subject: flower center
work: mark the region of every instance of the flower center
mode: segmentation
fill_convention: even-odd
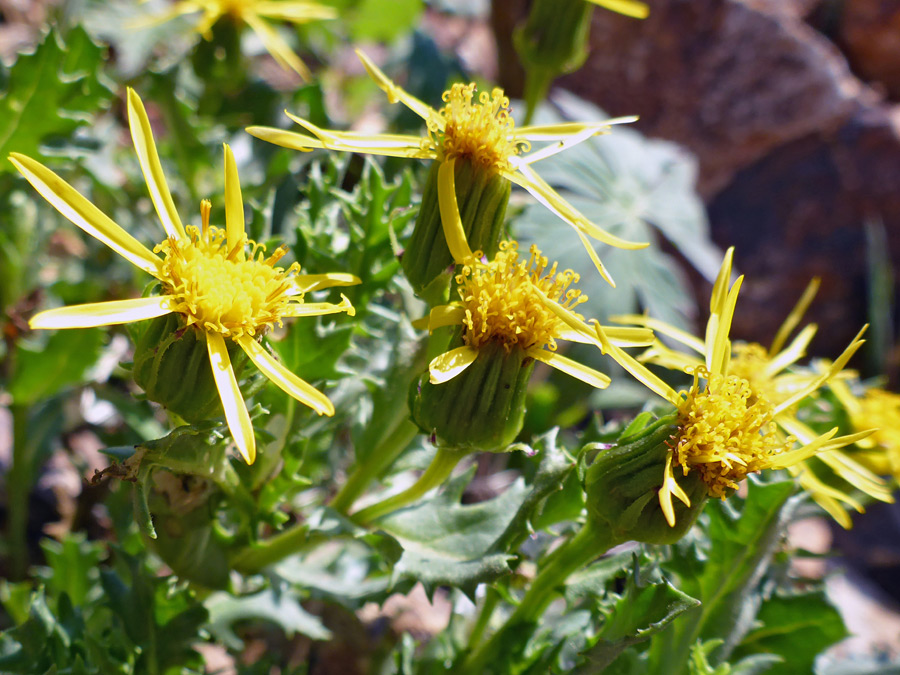
[[[491,341],[499,341],[509,350],[515,344],[525,349],[548,346],[552,350],[556,349],[556,339],[568,328],[540,299],[539,293],[571,310],[588,299],[577,289],[567,290],[571,283],[577,283],[579,276],[569,269],[558,274],[556,262],[547,270],[548,260],[535,245],[530,248],[529,262],[519,260],[516,242],[503,241],[497,254],[490,263],[476,262],[464,266],[456,279],[461,300],[466,313],[464,339],[467,345],[478,348]]]
[[[750,386],[752,392],[764,394],[770,402],[777,405],[779,399],[785,397],[778,394],[777,389],[773,384],[772,378],[766,376],[766,369],[771,359],[766,349],[758,343],[739,343],[732,346],[732,357],[728,366],[728,373],[742,379],[746,380]]]
[[[682,467],[684,475],[696,470],[708,487],[710,496],[726,498],[748,474],[770,467],[772,457],[786,450],[789,442],[779,439],[772,417],[772,407],[763,395],[753,395],[750,384],[746,379],[731,375],[711,374],[701,366],[693,370],[694,381],[679,409],[679,422],[682,432],[674,448],[674,465]],[[706,385],[701,391],[700,378],[706,380]]]
[[[264,247],[250,240],[245,240],[231,250],[227,250],[226,231],[208,224],[211,204],[205,199],[201,206],[203,229],[187,226],[187,240],[167,239],[153,250],[166,253],[162,268],[165,294],[172,296],[176,302],[175,311],[185,316],[188,325],[197,324],[200,328],[234,338],[257,335],[276,323],[281,324],[281,317],[289,302],[290,277],[300,268],[295,262],[287,270],[273,265],[286,253],[286,247],[280,247],[268,259],[263,256]],[[247,245],[251,247],[249,255],[245,257],[244,252]]]
[[[500,88],[495,88],[490,94],[481,91],[477,102],[473,101],[476,88],[474,84],[457,83],[443,94],[444,106],[438,113],[445,123],[443,133],[433,124],[429,125],[429,143],[438,153],[441,160],[462,157],[481,167],[497,171],[512,170],[508,159],[531,146],[527,141],[517,139],[514,130],[515,124],[509,112],[509,100]]]

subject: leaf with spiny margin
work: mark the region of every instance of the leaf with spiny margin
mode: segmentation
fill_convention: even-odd
[[[775,656],[779,662],[766,672],[772,675],[789,675],[793,673],[812,672],[815,658],[829,646],[847,637],[848,633],[840,614],[830,602],[823,590],[807,594],[790,596],[777,595],[765,601],[756,617],[759,626],[749,632],[734,652],[736,658],[752,654],[764,653]]]
[[[88,123],[93,116],[103,110],[112,98],[112,93],[100,74],[104,61],[103,48],[95,44],[81,26],[68,31],[64,41],[56,30],[51,30],[32,54],[20,55],[10,70],[6,90],[0,97],[0,157],[6,158],[10,152],[18,152],[33,157],[40,157],[42,145],[68,140],[76,129]],[[4,159],[0,164],[0,173],[15,171],[14,165]]]
[[[430,597],[437,585],[449,585],[459,588],[473,599],[477,584],[492,581],[510,573],[509,562],[513,556],[495,549],[494,544],[504,533],[528,495],[528,489],[522,479],[517,480],[501,494],[490,500],[470,505],[460,505],[462,493],[474,474],[474,467],[446,483],[443,490],[433,497],[409,508],[400,510],[378,521],[378,528],[398,541],[403,551],[393,570],[394,583],[405,577],[422,582]]]
[[[618,598],[613,606],[605,612],[605,619],[593,645],[583,655],[593,667],[601,671],[616,660],[627,647],[647,640],[664,629],[679,616],[698,607],[700,601],[676,589],[665,579],[655,579],[641,568],[635,555],[632,565],[632,570],[623,593]]]
[[[296,597],[290,594],[277,594],[271,589],[267,589],[252,596],[235,597],[225,592],[217,592],[208,597],[204,604],[209,613],[209,629],[216,639],[235,651],[243,649],[243,643],[233,631],[232,624],[237,621],[248,619],[263,619],[278,624],[289,638],[298,632],[315,640],[331,640],[331,633],[321,622],[319,618],[303,609]]]

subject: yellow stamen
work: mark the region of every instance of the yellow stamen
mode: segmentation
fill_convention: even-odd
[[[710,496],[726,498],[748,474],[770,467],[775,457],[788,449],[794,440],[780,438],[773,420],[772,407],[763,395],[753,394],[748,380],[732,375],[711,374],[705,367],[699,366],[693,370],[694,381],[679,409],[681,434],[673,449],[675,465],[681,467],[684,475],[696,470],[708,487]],[[706,386],[700,389],[701,378],[707,381]]]
[[[477,103],[473,101],[476,88],[474,84],[457,83],[442,95],[446,105],[436,113],[440,120],[429,120],[429,138],[424,142],[437,153],[439,160],[447,160],[462,157],[483,168],[496,171],[513,171],[509,158],[531,148],[527,141],[517,138],[514,131],[515,125],[509,111],[509,100],[500,88],[494,88],[491,93],[480,92]]]
[[[484,263],[470,259],[457,277],[462,307],[465,311],[464,326],[464,340],[469,347],[478,348],[491,341],[501,341],[508,351],[514,344],[526,350],[535,347],[556,350],[556,339],[567,331],[567,326],[541,299],[541,294],[570,311],[588,299],[579,290],[567,288],[573,283],[577,283],[579,276],[569,269],[558,273],[556,262],[547,270],[548,261],[535,246],[531,246],[529,262],[519,261],[517,243],[504,241],[500,245],[500,250],[492,261]]]

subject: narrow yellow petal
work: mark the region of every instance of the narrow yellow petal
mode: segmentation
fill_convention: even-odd
[[[216,332],[206,332],[208,352],[214,378],[220,397],[225,415],[226,422],[240,454],[249,465],[254,463],[256,455],[256,442],[250,418],[233,370],[223,337]]]
[[[838,378],[834,378],[827,384],[840,403],[847,411],[851,417],[858,416],[862,411],[862,406],[859,398],[855,396],[845,382]]]
[[[771,353],[775,354],[766,365],[764,372],[764,377],[768,378],[774,376],[806,355],[806,349],[817,331],[816,324],[809,324],[802,330],[787,348],[778,353]]]
[[[514,157],[510,159],[518,171],[504,171],[503,175],[522,187],[556,215],[583,233],[605,244],[619,248],[634,250],[646,248],[649,244],[645,242],[633,242],[622,239],[604,230],[589,220],[565,200],[528,165],[518,161]]]
[[[239,345],[262,373],[270,380],[289,395],[316,411],[320,415],[334,416],[335,411],[334,406],[326,396],[290,371],[273,357],[254,339],[245,335],[238,339]]]
[[[228,251],[231,252],[237,249],[237,260],[245,260],[244,242],[246,237],[245,228],[244,208],[238,173],[233,154],[228,144],[224,144],[225,178],[225,203],[226,239]]]
[[[593,263],[603,279],[609,283],[611,287],[615,288],[616,286],[615,282],[601,261],[592,243],[582,231],[576,229],[576,232],[581,242]]]
[[[589,0],[587,1],[620,14],[634,18],[643,19],[649,16],[650,10],[648,6],[642,2],[634,0]]]
[[[652,391],[677,407],[683,402],[677,392],[643,365],[611,342],[606,336],[598,322],[595,328],[605,351],[620,365],[634,377]]]
[[[831,365],[827,370],[814,380],[811,381],[784,401],[774,408],[773,414],[776,415],[788,409],[836,376],[846,365],[849,360],[862,345],[865,341],[860,338],[869,326],[865,325],[850,344],[845,350]]]
[[[139,268],[155,276],[159,276],[160,259],[108,217],[64,180],[52,171],[33,159],[17,153],[11,153],[9,158],[19,171],[44,198],[64,216],[81,229],[105,244]]]
[[[822,508],[839,524],[845,529],[850,529],[852,525],[852,520],[841,502],[848,504],[860,512],[864,512],[863,506],[849,496],[827,485],[817,478],[806,466],[788,467],[789,472],[797,477],[800,487],[809,494],[818,505]]]
[[[400,102],[424,120],[434,122],[441,131],[444,129],[443,118],[438,115],[434,109],[410,94],[390,80],[361,50],[357,49],[356,53],[370,76],[387,95],[390,103]]]
[[[292,287],[288,293],[288,295],[302,294],[332,287],[357,285],[361,283],[360,278],[355,275],[347,273],[324,273],[322,274],[302,274],[292,278]]]
[[[688,507],[690,506],[690,498],[678,484],[674,477],[672,466],[673,460],[673,456],[670,452],[666,458],[666,464],[664,470],[663,483],[658,494],[660,506],[670,527],[674,527],[676,522],[672,500],[673,494]]]
[[[282,68],[294,70],[303,81],[310,81],[312,76],[308,68],[287,43],[282,38],[275,29],[270,26],[268,22],[252,12],[248,11],[243,14],[243,19],[259,37],[270,54]]]
[[[326,148],[327,146],[318,139],[310,137],[308,135],[271,127],[259,126],[251,126],[244,129],[248,134],[265,141],[286,148],[306,152],[315,149]]]
[[[153,203],[167,236],[182,239],[186,237],[184,228],[176,209],[163,172],[154,140],[151,126],[142,102],[135,90],[129,87],[127,91],[127,103],[129,123],[134,146]]]
[[[433,308],[428,316],[427,327],[430,332],[441,327],[461,324],[466,315],[466,311],[463,307],[451,304],[438,306]]]
[[[439,208],[445,238],[451,254],[457,264],[462,264],[473,255],[466,238],[456,198],[455,183],[455,158],[440,164],[437,176]]]
[[[519,158],[522,163],[530,165],[547,158],[565,151],[599,134],[608,133],[608,127],[600,130],[590,128],[585,128],[579,133],[571,135],[541,149],[522,156]]]
[[[54,329],[81,328],[122,324],[158,317],[172,312],[170,299],[164,295],[152,297],[84,304],[58,308],[40,312],[30,319],[29,326],[33,329]]]
[[[458,375],[471,365],[477,359],[478,353],[474,348],[467,346],[463,346],[444,353],[433,359],[429,364],[430,380],[431,384],[440,384],[449,381]]]
[[[289,305],[281,314],[285,317],[296,317],[324,315],[345,312],[351,316],[355,316],[355,310],[348,298],[342,294],[342,301],[338,304],[324,302],[322,303],[301,303]]]
[[[840,477],[855,487],[876,499],[889,503],[894,503],[892,492],[887,482],[840,450],[833,450],[824,453],[820,453],[817,457],[826,464]]]
[[[653,345],[654,340],[654,335],[651,329],[646,328],[609,326],[604,326],[603,329],[608,339],[615,345],[622,347],[641,347]]]
[[[610,320],[616,323],[641,325],[651,329],[657,333],[667,336],[691,349],[699,354],[705,354],[705,345],[703,341],[696,337],[663,321],[659,320],[643,315],[633,315],[623,315],[610,317]]]
[[[704,366],[704,360],[700,358],[672,350],[667,347],[660,342],[656,342],[652,347],[639,356],[641,362],[654,364],[670,370],[674,370],[683,372],[687,372],[689,368],[694,368],[698,366]]]
[[[638,116],[633,115],[614,118],[596,122],[570,122],[546,125],[536,125],[516,128],[516,138],[531,142],[556,141],[579,135],[588,128],[593,129],[595,135],[605,133],[611,125],[632,123],[638,120]]]
[[[529,356],[588,384],[599,389],[603,389],[609,386],[611,379],[606,375],[566,357],[550,351],[538,348],[532,348],[526,352]]]
[[[710,314],[721,314],[723,310],[729,286],[732,271],[734,247],[729,247],[726,252],[718,274],[714,283],[710,301]]]
[[[716,316],[715,328],[711,333],[711,344],[707,342],[707,367],[710,373],[721,374],[726,374],[731,354],[731,343],[729,335],[738,296],[744,277],[739,277],[727,295],[721,315]]]
[[[799,300],[791,311],[778,331],[769,350],[769,354],[774,354],[781,350],[789,335],[799,323],[815,296],[820,286],[820,279],[817,277],[812,279]]]

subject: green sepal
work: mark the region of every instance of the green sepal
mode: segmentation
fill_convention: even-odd
[[[709,491],[695,471],[684,477],[678,476],[678,483],[691,500],[690,508],[673,498],[676,522],[674,528],[668,524],[659,503],[658,494],[663,482],[667,457],[672,451],[671,446],[680,433],[673,414],[659,419],[638,431],[631,425],[613,447],[602,446],[586,472],[584,481],[589,517],[612,532],[617,540],[631,540],[655,544],[669,544],[679,540],[690,528],[703,508]]]
[[[492,342],[479,348],[477,358],[469,367],[447,382],[440,384],[431,384],[428,370],[412,383],[409,399],[411,417],[421,430],[442,443],[456,447],[490,451],[501,451],[513,442],[523,427],[526,389],[535,363],[519,346],[508,350],[500,342]]]
[[[184,325],[183,319],[175,312],[144,322],[133,334],[136,342],[133,365],[133,377],[137,385],[144,390],[148,399],[158,403],[191,424],[222,415],[221,402],[212,372],[205,338],[198,329]],[[239,382],[249,358],[233,340],[226,340],[227,349],[235,375]]]
[[[503,223],[511,189],[510,181],[496,172],[475,166],[467,159],[457,158],[454,171],[456,198],[467,241],[473,252],[480,250],[490,259],[497,252]],[[434,161],[426,181],[421,204],[413,232],[402,256],[401,265],[415,292],[420,295],[428,288],[428,296],[441,297],[441,292],[434,288],[433,282],[443,276],[449,281],[451,275],[445,273],[455,264],[445,239],[438,201],[438,171],[441,162]]]

